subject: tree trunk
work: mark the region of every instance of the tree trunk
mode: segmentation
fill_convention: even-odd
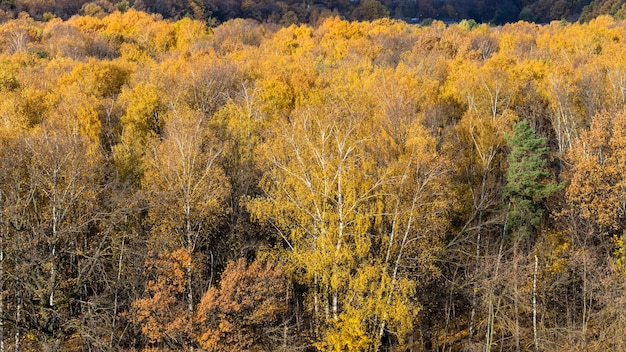
[[[395,290],[395,286],[397,282],[397,278],[404,249],[409,239],[414,219],[412,215],[415,209],[418,200],[419,192],[416,192],[413,198],[409,217],[399,250],[394,265],[394,269],[392,274],[390,287],[385,304],[385,308],[381,320],[378,335],[375,344],[375,351],[377,351],[380,346],[388,318],[387,308],[391,305],[391,300]],[[387,255],[385,264],[387,264],[393,243],[391,241],[388,245]],[[397,229],[395,222],[397,218],[394,214],[394,219],[393,230]],[[392,235],[389,240],[393,239]]]
[[[474,288],[473,289],[471,304],[471,309],[469,327],[468,338],[470,343],[472,342],[474,333],[475,316],[477,301],[477,297],[478,285],[477,281],[479,268],[480,250],[481,234],[479,229],[477,237],[476,245],[475,268]]]
[[[319,310],[320,312],[319,305],[319,291],[318,274],[316,271],[314,274],[314,323],[314,336],[318,338],[319,338]]]
[[[535,254],[535,260],[533,280],[533,295],[532,299],[533,311],[533,335],[535,347],[535,350],[538,352],[540,349],[538,341],[537,330],[537,311],[536,290],[537,284],[538,262],[538,258]]]
[[[57,274],[57,262],[56,258],[57,252],[57,244],[59,221],[60,223],[59,215],[59,211],[57,203],[58,201],[57,197],[58,193],[58,179],[57,170],[54,170],[53,173],[52,208],[52,241],[51,260],[50,258],[51,265],[51,269],[49,287],[49,295],[48,299],[49,307],[54,307],[54,296],[56,284]]]
[[[494,286],[492,281],[489,290],[489,298],[488,317],[487,330],[485,336],[486,343],[485,350],[486,352],[490,352],[493,342],[493,336],[494,330],[496,309],[494,309]],[[499,270],[503,253],[504,237],[504,233],[503,233],[499,248],[496,264],[492,280],[497,280],[499,274]],[[496,306],[500,306],[501,295],[497,295],[499,296],[497,301]]]
[[[588,281],[587,264],[587,255],[586,251],[583,251],[583,274],[582,285],[583,283],[582,292],[583,305],[582,318],[581,335],[583,345],[582,348],[586,350],[587,336],[587,324],[589,317],[589,308],[587,299],[588,295],[588,286],[587,279]]]
[[[15,352],[19,352],[20,350],[19,345],[20,347],[20,327],[19,327],[21,319],[22,299],[22,292],[20,279],[16,278],[16,298],[17,302],[16,307],[16,317],[14,333],[14,342]]]
[[[109,349],[114,350],[113,346],[114,342],[114,337],[116,336],[115,329],[116,329],[118,304],[118,295],[119,287],[121,279],[121,273],[122,269],[123,255],[125,243],[125,237],[122,238],[120,249],[120,253],[118,261],[117,280],[115,285],[114,302],[112,322],[111,329],[111,334],[109,344]]]
[[[479,287],[477,280],[478,280],[479,269],[480,265],[481,243],[482,222],[483,214],[483,204],[486,192],[486,183],[487,171],[483,169],[482,177],[480,199],[478,206],[478,231],[476,243],[475,268],[474,288],[472,293],[471,308],[469,327],[468,338],[470,344],[472,343],[474,332],[475,318],[477,302],[477,294]]]
[[[191,220],[190,214],[192,209],[187,201],[186,208],[186,218],[187,246],[187,250],[190,256],[190,259],[186,266],[187,282],[187,291],[188,309],[187,307],[188,321],[189,328],[188,343],[189,351],[193,351],[193,313],[194,309],[193,298],[193,292],[192,261],[192,255],[194,248]]]

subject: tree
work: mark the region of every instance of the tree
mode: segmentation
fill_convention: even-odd
[[[143,175],[144,168],[142,160],[148,140],[161,134],[164,124],[162,113],[164,113],[165,109],[163,103],[157,94],[157,87],[153,84],[141,82],[133,88],[123,89],[119,100],[126,104],[126,109],[124,114],[121,118],[121,122],[122,132],[119,143],[113,147],[115,162],[123,178],[132,182],[138,183]]]
[[[468,277],[468,281],[473,288],[469,291],[471,307],[468,330],[469,343],[473,343],[479,329],[480,314],[479,305],[481,297],[491,297],[493,284],[487,282],[489,278],[493,278],[493,261],[500,242],[501,227],[504,220],[500,211],[503,180],[506,142],[505,135],[509,128],[509,114],[493,119],[476,114],[475,110],[470,109],[463,116],[461,120],[455,127],[458,137],[450,147],[450,152],[454,153],[450,158],[456,158],[457,176],[455,183],[460,200],[457,204],[457,211],[463,213],[465,221],[457,236],[446,244],[450,249],[467,247],[473,257],[457,257],[452,254],[457,264],[465,263],[471,273]],[[489,317],[487,306],[485,314]]]
[[[204,285],[194,288],[196,283],[193,267],[197,260],[196,250],[214,244],[214,234],[219,225],[219,217],[227,213],[224,201],[229,191],[229,186],[219,163],[221,149],[211,135],[201,114],[181,108],[172,112],[168,115],[162,140],[153,139],[149,143],[145,158],[146,169],[143,184],[143,188],[149,204],[148,219],[151,226],[151,235],[150,242],[157,253],[183,250],[190,257],[185,260],[184,286],[179,294],[185,294],[187,306],[185,315],[188,323],[185,328],[192,329],[191,321],[196,301],[193,292],[204,291]],[[187,330],[187,340],[177,342],[192,349],[193,344],[191,340],[192,330]]]
[[[101,174],[97,171],[103,160],[99,153],[89,150],[90,142],[87,137],[79,134],[73,128],[58,121],[48,121],[24,137],[22,152],[28,156],[19,167],[23,170],[26,183],[22,195],[26,206],[23,210],[16,248],[25,247],[15,254],[15,276],[23,290],[23,306],[31,325],[37,326],[42,335],[53,341],[59,341],[60,336],[82,332],[67,322],[77,318],[73,313],[87,308],[78,297],[83,297],[87,303],[89,294],[98,291],[93,285],[101,281],[94,275],[94,268],[99,265],[108,236],[107,232],[99,229],[99,217],[103,215],[99,198],[103,191]]]
[[[606,112],[595,116],[589,130],[583,133],[568,155],[568,162],[573,165],[569,178],[570,182],[566,190],[566,201],[570,210],[575,218],[570,220],[577,224],[577,229],[596,236],[604,233],[621,235],[626,226],[624,219],[624,202],[626,198],[626,181],[623,176],[626,169],[626,162],[622,150],[626,144],[626,118],[624,113],[611,114]]]
[[[359,6],[352,10],[350,15],[354,20],[363,21],[371,21],[389,16],[389,10],[377,0],[365,0],[360,2]]]
[[[211,234],[218,227],[219,217],[228,211],[223,202],[229,191],[229,186],[220,165],[221,147],[212,135],[200,113],[181,108],[167,115],[167,123],[164,128],[163,139],[154,139],[149,142],[144,160],[146,169],[142,187],[150,206],[148,215],[152,228],[152,242],[160,249],[170,249],[184,247],[192,254],[195,249],[205,246],[211,242]]]
[[[180,349],[184,347],[189,347],[190,339],[189,335],[192,331],[192,322],[187,311],[186,296],[188,277],[188,269],[192,264],[192,258],[189,252],[182,248],[172,251],[164,251],[160,254],[152,253],[146,260],[144,273],[148,278],[145,286],[144,297],[132,302],[132,311],[135,322],[139,326],[148,346],[175,349]]]
[[[286,348],[283,334],[287,332],[286,327],[281,331],[282,319],[287,310],[286,296],[288,299],[286,279],[280,267],[269,262],[264,264],[261,260],[256,260],[248,266],[243,258],[235,262],[230,262],[223,271],[219,285],[211,287],[203,296],[194,319],[198,331],[196,338],[202,348],[211,351],[253,351],[260,348],[276,350],[282,344]]]
[[[503,196],[511,201],[511,210],[509,211],[507,224],[509,230],[516,230],[520,232],[515,236],[519,239],[536,233],[539,227],[544,210],[544,201],[562,187],[550,180],[550,173],[546,168],[547,163],[546,156],[549,149],[546,145],[546,139],[537,137],[528,120],[524,119],[514,126],[513,134],[507,137],[511,151],[507,159],[509,165],[505,175],[506,181],[503,191]]]
[[[270,220],[279,230],[291,251],[290,255],[296,266],[302,269],[300,280],[311,288],[310,308],[315,318],[315,329],[324,339],[334,332],[330,323],[340,318],[349,299],[351,278],[367,257],[371,243],[367,232],[374,208],[372,202],[379,184],[375,177],[374,162],[363,154],[366,137],[363,133],[367,126],[359,115],[353,115],[350,108],[329,100],[329,104],[301,110],[290,124],[281,125],[268,147],[265,157],[269,167],[263,187],[267,195],[267,199],[259,199],[252,204],[252,212],[262,220]],[[330,341],[326,340],[323,348],[330,348]],[[360,334],[351,336],[357,340]],[[349,344],[355,341],[342,341]]]
[[[387,336],[399,345],[405,344],[420,309],[413,295],[420,280],[427,280],[435,270],[433,264],[446,222],[442,216],[447,206],[441,195],[444,191],[447,168],[437,152],[435,141],[421,125],[414,108],[403,101],[411,99],[406,91],[388,95],[374,107],[370,96],[336,76],[338,84],[317,96],[313,104],[294,110],[288,122],[277,121],[273,133],[262,150],[266,174],[261,185],[266,195],[252,201],[249,207],[257,219],[271,223],[285,246],[291,262],[295,267],[295,279],[307,287],[307,307],[314,320],[313,333],[317,348],[324,350],[378,350]],[[400,118],[401,122],[394,126],[390,110],[399,105],[397,111],[407,115]]]
[[[0,161],[3,167],[0,173],[0,312],[0,351],[5,352],[5,340],[10,337],[12,333],[16,349],[20,348],[20,328],[22,311],[21,302],[22,296],[19,289],[19,279],[12,279],[10,275],[16,272],[15,267],[19,262],[19,253],[16,249],[18,229],[27,221],[22,215],[24,210],[27,206],[28,200],[24,195],[26,182],[20,177],[19,170],[26,153],[21,153],[21,138],[17,138],[17,131],[4,128],[0,130]],[[16,289],[11,291],[11,285]],[[15,254],[15,259],[11,256]]]

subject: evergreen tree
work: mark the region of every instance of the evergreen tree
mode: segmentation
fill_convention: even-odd
[[[544,209],[542,202],[562,186],[550,181],[550,173],[546,167],[546,156],[548,149],[545,138],[538,137],[526,118],[516,124],[512,135],[506,136],[511,150],[507,159],[509,164],[506,174],[506,184],[503,190],[504,197],[510,199],[511,205],[507,221],[507,233],[518,229],[520,236],[530,235],[539,226]]]

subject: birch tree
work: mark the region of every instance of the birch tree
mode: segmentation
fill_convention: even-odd
[[[201,114],[182,108],[170,113],[166,126],[163,140],[154,139],[149,144],[145,159],[146,169],[143,187],[150,208],[148,212],[149,222],[152,228],[150,242],[155,253],[165,253],[183,249],[189,259],[184,261],[184,293],[187,306],[183,314],[186,318],[186,326],[190,329],[198,293],[206,290],[206,286],[194,287],[197,279],[193,270],[194,260],[198,260],[196,251],[211,244],[214,240],[219,223],[219,217],[227,212],[223,202],[229,191],[229,186],[220,165],[221,149],[212,137]],[[180,336],[188,336],[176,342],[191,349],[193,345],[191,341],[193,331],[179,331]]]

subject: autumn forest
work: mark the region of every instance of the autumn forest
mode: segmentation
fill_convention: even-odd
[[[557,21],[544,25],[521,22],[495,27],[468,21],[415,25],[389,19],[355,23],[332,16],[313,24],[283,26],[237,18],[214,26],[191,18],[171,19],[132,9],[94,16],[36,19],[25,13],[0,25],[0,351],[621,351],[626,344],[626,23],[604,15],[583,24]]]

